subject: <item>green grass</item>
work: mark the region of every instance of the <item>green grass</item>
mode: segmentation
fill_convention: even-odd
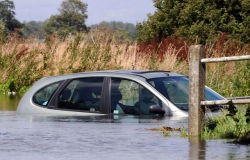
[[[204,127],[202,133],[202,138],[207,139],[228,139],[232,140],[237,143],[250,144],[250,107],[248,107],[244,105],[245,106],[238,106],[232,110],[231,111],[227,110],[223,110],[222,114],[218,116],[214,117],[208,117],[204,122]]]

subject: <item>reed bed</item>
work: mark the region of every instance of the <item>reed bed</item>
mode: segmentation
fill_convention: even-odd
[[[39,79],[45,76],[49,76],[70,73],[103,70],[128,69],[131,70],[167,70],[184,73],[188,73],[188,66],[186,61],[179,60],[177,55],[180,51],[171,44],[160,58],[158,54],[154,49],[141,50],[142,47],[135,42],[124,43],[116,39],[112,32],[108,31],[102,31],[97,33],[96,32],[84,33],[79,33],[77,36],[69,37],[62,41],[56,35],[48,36],[44,41],[40,41],[35,37],[30,37],[26,39],[18,38],[18,34],[12,34],[7,42],[0,44],[0,72],[2,76],[0,83],[2,86],[0,89],[3,92],[9,91],[8,87],[10,83],[15,84],[15,91],[24,91]]]
[[[10,83],[15,84],[15,90],[23,92],[35,82],[42,77],[70,73],[103,70],[128,69],[133,70],[167,70],[188,75],[188,62],[189,60],[188,49],[191,44],[175,38],[171,38],[165,39],[159,44],[153,41],[149,43],[138,43],[135,41],[128,42],[118,38],[112,31],[104,29],[94,30],[88,33],[80,33],[75,36],[69,36],[63,40],[59,39],[57,35],[47,36],[45,40],[41,41],[35,37],[31,37],[23,39],[18,37],[18,33],[14,33],[9,36],[8,41],[0,43],[0,72],[2,76],[0,83],[0,91],[4,92],[8,91]],[[207,69],[206,84],[221,94],[226,97],[245,95],[249,95],[250,87],[250,62],[246,61],[240,62],[232,62],[208,64]],[[250,46],[234,40],[223,34],[216,39],[206,44],[207,57],[216,57],[242,55],[249,54]]]

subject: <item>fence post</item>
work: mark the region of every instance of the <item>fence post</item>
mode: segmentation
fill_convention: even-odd
[[[189,115],[188,122],[189,120],[188,128],[188,132],[189,136],[200,136],[201,131],[202,127],[202,122],[204,118],[204,112],[201,107],[200,102],[205,100],[205,64],[202,64],[201,61],[202,58],[205,58],[205,46],[203,45],[191,45],[189,49],[190,58],[189,65]]]

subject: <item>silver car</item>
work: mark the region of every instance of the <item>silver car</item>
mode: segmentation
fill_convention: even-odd
[[[124,114],[137,115],[177,116],[188,116],[188,78],[183,75],[167,71],[130,70],[110,70],[108,71],[101,71],[87,72],[68,74],[43,78],[36,82],[25,94],[20,101],[17,110],[17,114],[47,114],[70,115],[105,115],[109,114],[116,115]],[[206,87],[205,92],[206,96],[206,100],[219,100],[224,99],[223,97],[214,91],[207,87]]]

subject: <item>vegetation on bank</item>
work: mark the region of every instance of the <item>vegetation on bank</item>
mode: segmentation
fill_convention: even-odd
[[[230,142],[236,143],[239,144],[250,145],[250,106],[246,106],[246,105],[235,107],[234,105],[230,105],[229,108],[225,109],[222,110],[221,115],[215,116],[207,114],[205,119],[203,123],[203,129],[201,133],[201,138],[204,139],[226,139]],[[182,126],[181,128],[175,128],[164,126],[163,127],[155,128],[150,128],[146,130],[157,131],[161,131],[164,136],[169,137],[176,132],[179,132],[181,137],[186,138],[188,137],[188,133],[186,127]]]
[[[83,32],[79,32],[76,36],[69,36],[64,40],[60,40],[57,35],[47,36],[44,42],[40,42],[36,37],[20,38],[18,33],[9,34],[8,41],[4,41],[0,43],[0,72],[2,76],[0,83],[1,84],[0,91],[6,93],[9,89],[9,84],[14,84],[16,91],[23,92],[37,80],[45,76],[57,75],[61,74],[97,70],[128,69],[168,70],[188,75],[188,49],[191,44],[177,39],[169,38],[165,39],[159,44],[153,41],[150,43],[140,43],[123,41],[119,34],[111,30],[103,28],[98,28],[87,33]],[[238,62],[216,63],[207,65],[207,69],[206,84],[219,93],[226,97],[249,95],[250,81],[249,82],[250,72],[250,61],[240,61]],[[250,46],[236,41],[222,33],[213,43],[206,44],[207,57],[217,57],[226,56],[245,55],[249,54]]]
[[[34,36],[27,39],[18,38],[18,33],[9,35],[9,40],[0,44],[0,72],[2,76],[0,83],[2,85],[0,88],[1,92],[7,92],[9,88],[9,83],[14,83],[16,91],[23,92],[30,86],[39,79],[45,76],[57,75],[61,74],[99,70],[128,69],[142,69],[169,70],[179,72],[186,74],[188,71],[187,62],[178,59],[178,53],[186,47],[178,48],[171,44],[170,43],[164,54],[159,60],[157,53],[157,50],[153,49],[148,46],[140,46],[136,43],[124,43],[120,41],[120,37],[111,30],[101,29],[93,30],[88,33],[82,32],[73,37],[69,36],[63,41],[55,35],[46,37],[45,43],[38,41]]]
[[[245,144],[250,145],[250,106],[239,106],[235,107],[234,105],[230,105],[228,110],[223,110],[223,114],[219,116],[214,117],[212,116],[207,117],[204,122],[204,127],[201,136],[205,139],[229,139],[233,140],[233,142],[241,144]]]
[[[164,126],[163,127],[155,128],[150,128],[146,130],[156,131],[160,131],[162,132],[164,136],[170,137],[171,136],[173,132],[180,132],[180,136],[184,138],[187,138],[188,136],[187,132],[185,127],[183,126],[180,128],[175,128]]]

